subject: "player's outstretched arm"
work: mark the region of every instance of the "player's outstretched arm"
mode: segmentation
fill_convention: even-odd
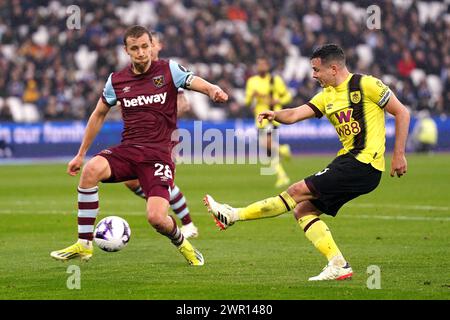
[[[291,124],[306,119],[311,118],[315,116],[314,111],[307,105],[305,104],[295,108],[290,108],[277,111],[273,111],[269,110],[263,112],[258,115],[258,122],[261,123],[265,119],[270,120],[268,121],[274,120],[281,123],[286,124]]]
[[[391,169],[390,174],[393,178],[395,174],[400,177],[407,172],[407,161],[405,155],[405,150],[410,120],[410,115],[408,109],[399,101],[395,95],[391,91],[391,96],[384,109],[395,117],[395,142],[393,155],[391,163]]]
[[[186,84],[186,88],[192,90],[202,93],[209,96],[212,101],[222,103],[228,101],[228,95],[218,86],[210,83],[202,78],[197,76],[193,76],[193,80]]]
[[[68,164],[67,169],[67,174],[74,176],[78,173],[81,168],[83,164],[84,158],[87,152],[93,141],[103,125],[106,116],[110,109],[100,98],[95,109],[91,115],[88,121],[83,138],[81,145],[77,154]]]

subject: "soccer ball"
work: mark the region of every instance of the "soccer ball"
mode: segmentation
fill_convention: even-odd
[[[120,217],[116,216],[109,216],[102,219],[97,225],[94,231],[94,240],[98,247],[105,251],[110,252],[114,252],[118,251],[122,249],[126,246],[129,241],[131,234],[131,230],[127,221]]]

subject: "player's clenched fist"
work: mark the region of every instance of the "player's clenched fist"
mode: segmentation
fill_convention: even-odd
[[[213,92],[212,90],[211,98],[214,102],[218,102],[220,103],[225,102],[228,100],[228,96],[220,87],[216,86],[215,85]]]
[[[264,119],[271,121],[275,119],[275,112],[270,110],[266,110],[268,111],[264,111],[259,114],[257,120],[258,118],[258,122],[261,124]]]
[[[74,176],[80,171],[81,167],[83,164],[83,160],[84,160],[82,156],[76,155],[68,164],[67,169],[67,173],[72,176]]]

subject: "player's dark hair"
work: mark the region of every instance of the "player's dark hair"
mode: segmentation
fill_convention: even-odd
[[[127,29],[126,31],[123,39],[125,47],[127,45],[126,41],[129,37],[133,38],[137,38],[141,37],[144,34],[148,34],[150,41],[152,40],[152,36],[150,32],[144,27],[139,25],[135,25]]]
[[[265,55],[259,54],[258,56],[257,54],[256,61],[261,60],[265,61],[268,64],[269,68],[269,73],[272,73],[273,71],[273,65],[271,60]]]
[[[336,61],[341,63],[345,66],[345,56],[344,52],[342,48],[335,44],[326,44],[316,49],[311,56],[311,60],[315,58],[320,58],[322,63],[327,63],[331,61]]]
[[[269,63],[270,63],[270,62],[269,58],[265,55],[262,55],[260,54],[256,56],[256,60],[264,60]]]

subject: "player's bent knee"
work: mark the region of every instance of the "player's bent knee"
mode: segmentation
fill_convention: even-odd
[[[321,213],[311,202],[307,200],[308,201],[303,201],[297,204],[293,211],[294,216],[296,220],[297,220],[307,215],[315,215],[319,216]]]
[[[287,190],[288,194],[298,203],[302,201],[308,200],[313,198],[313,196],[311,192],[306,184],[304,180],[302,180],[291,185]]]
[[[165,231],[172,228],[172,223],[170,219],[168,219],[168,212],[169,204],[168,200],[162,197],[158,196],[150,196],[147,201],[147,220],[158,232]]]
[[[99,181],[107,179],[111,176],[111,170],[108,162],[104,157],[96,156],[87,162],[83,168],[80,181],[80,185],[84,186],[91,185],[97,185]]]
[[[152,210],[148,210],[147,213],[147,221],[153,226],[159,225],[167,215],[165,214],[163,215],[159,212]]]
[[[309,190],[306,185],[303,179],[302,181],[292,184],[287,190],[288,194],[292,196],[290,197],[299,197],[303,195],[308,193]]]
[[[173,228],[171,221],[170,219],[169,221],[167,214],[167,209],[166,211],[158,210],[148,210],[147,215],[147,220],[152,227],[157,231],[160,233],[165,234],[169,233]]]

